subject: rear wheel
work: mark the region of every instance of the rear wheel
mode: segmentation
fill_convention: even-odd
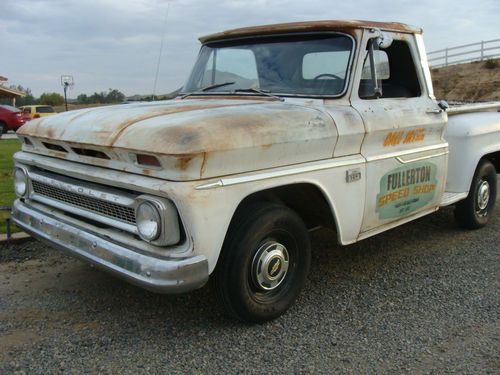
[[[271,320],[283,314],[295,301],[306,280],[310,263],[310,245],[308,232],[301,218],[293,211],[286,207],[274,204],[264,203],[251,206],[242,212],[231,227],[214,275],[214,280],[217,294],[227,314],[249,323],[260,323]]]
[[[455,217],[459,225],[465,228],[472,229],[480,228],[486,225],[489,220],[495,204],[497,189],[497,179],[495,167],[489,160],[484,160],[479,163],[474,175],[468,195],[466,199],[457,203],[455,210]]]
[[[4,122],[0,121],[0,136],[5,133],[6,133],[7,129],[6,130],[6,126]]]

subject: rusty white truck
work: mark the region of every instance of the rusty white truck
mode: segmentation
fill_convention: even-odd
[[[458,223],[465,228],[479,228],[489,221],[495,203],[500,156],[500,113],[485,111],[500,104],[473,106],[448,109],[446,103],[435,101],[421,30],[404,24],[355,21],[320,21],[243,28],[205,36],[194,68],[179,96],[175,100],[121,105],[68,112],[29,122],[18,131],[23,150],[15,155],[14,181],[17,196],[11,216],[20,228],[51,245],[90,262],[144,288],[161,293],[185,292],[200,287],[212,278],[221,303],[229,314],[246,322],[263,322],[277,317],[290,308],[303,286],[310,267],[309,231],[319,227],[334,228],[339,244],[348,245],[434,212],[441,206],[454,205]]]

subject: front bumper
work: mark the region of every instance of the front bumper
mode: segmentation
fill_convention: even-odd
[[[12,219],[19,227],[28,233],[73,256],[79,257],[104,269],[133,284],[152,291],[162,293],[179,293],[196,289],[204,285],[208,279],[208,260],[203,256],[195,256],[180,258],[161,258],[151,255],[138,252],[112,242],[32,208],[18,199],[14,203],[12,210]]]

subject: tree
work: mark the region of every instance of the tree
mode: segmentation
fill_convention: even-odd
[[[123,102],[125,98],[125,95],[121,92],[115,89],[111,89],[110,87],[109,92],[106,97],[106,102],[109,103],[116,103]]]
[[[20,85],[11,85],[10,88],[23,92],[26,94],[24,97],[20,97],[16,99],[16,105],[19,106],[23,106],[28,105],[37,104],[37,101],[32,94],[31,90]],[[11,104],[10,99],[9,99],[7,104]]]
[[[77,98],[77,102],[81,104],[85,104],[89,103],[89,97],[85,94],[79,94]]]
[[[61,105],[64,103],[64,97],[61,95],[57,93],[43,93],[40,97],[40,104],[50,105],[54,106]]]

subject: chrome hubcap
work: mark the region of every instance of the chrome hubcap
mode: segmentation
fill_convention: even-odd
[[[490,196],[490,187],[488,182],[486,181],[482,181],[478,189],[477,200],[477,205],[480,211],[487,209],[485,208],[487,208]]]
[[[272,290],[279,286],[284,279],[287,273],[289,265],[289,255],[285,246],[275,241],[268,241],[261,246],[256,253],[252,262],[252,279],[257,287],[263,290]]]

